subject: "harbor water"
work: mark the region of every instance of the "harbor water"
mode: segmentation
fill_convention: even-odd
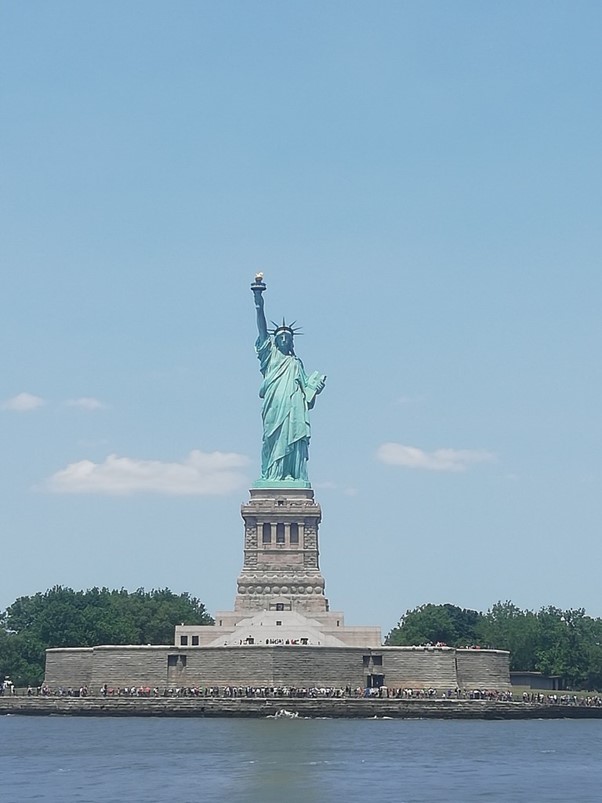
[[[5,803],[172,803],[227,801],[233,803],[423,803],[495,801],[502,803],[570,803],[598,803],[602,798],[602,720],[498,721],[377,720],[217,719],[4,716],[0,718],[0,802]]]

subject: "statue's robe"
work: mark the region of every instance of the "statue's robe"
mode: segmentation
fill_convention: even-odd
[[[314,376],[308,378],[301,360],[294,355],[286,355],[278,350],[271,336],[266,339],[257,338],[256,349],[264,379],[260,388],[259,395],[263,400],[262,412],[263,428],[262,463],[262,480],[298,479],[307,481],[307,465],[310,434],[309,410],[313,407],[316,391]]]

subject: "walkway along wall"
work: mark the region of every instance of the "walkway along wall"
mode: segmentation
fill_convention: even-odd
[[[602,719],[602,706],[574,705],[491,700],[431,698],[427,699],[354,698],[297,698],[159,697],[125,697],[119,696],[78,698],[65,696],[12,697],[0,696],[0,716],[9,714],[30,715],[110,716],[195,717],[245,717],[260,718],[278,716],[284,709],[301,717],[382,718],[484,719],[493,720],[519,719],[586,718]]]

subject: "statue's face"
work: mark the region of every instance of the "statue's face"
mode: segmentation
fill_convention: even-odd
[[[279,332],[275,335],[275,344],[279,351],[284,354],[293,354],[293,335],[287,331],[283,331]]]

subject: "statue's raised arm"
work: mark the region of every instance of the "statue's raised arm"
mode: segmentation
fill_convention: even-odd
[[[251,287],[254,294],[257,317],[258,334],[256,349],[263,380],[259,393],[262,400],[263,439],[262,450],[262,471],[258,486],[277,486],[286,483],[286,487],[310,487],[307,472],[310,431],[309,411],[314,407],[316,396],[323,390],[326,376],[317,372],[307,375],[302,362],[295,354],[293,340],[298,331],[293,324],[287,324],[284,317],[280,325],[274,324],[274,330],[268,330],[264,309],[263,293],[266,289],[262,274],[258,273]]]
[[[253,292],[257,316],[257,325],[260,340],[264,341],[268,339],[268,333],[267,324],[264,311],[264,304],[263,293],[266,289],[266,285],[263,281],[263,273],[256,273],[254,284],[250,285]]]

